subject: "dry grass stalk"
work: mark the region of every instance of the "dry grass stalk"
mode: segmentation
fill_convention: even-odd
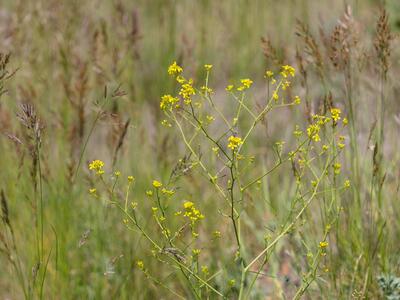
[[[351,49],[357,45],[358,40],[357,36],[357,32],[358,32],[356,23],[353,17],[351,8],[348,5],[344,14],[341,19],[338,20],[338,25],[336,25],[332,33],[330,38],[329,49],[329,57],[333,65],[336,69],[343,70],[349,65],[350,61]]]
[[[296,35],[300,37],[301,38],[303,42],[305,47],[304,48],[305,53],[311,58],[312,58],[314,62],[317,67],[318,73],[322,79],[323,77],[323,73],[322,75],[324,63],[323,62],[323,57],[320,49],[317,42],[311,33],[307,25],[303,22],[299,20],[297,20],[297,26]]]
[[[39,157],[39,150],[41,143],[41,132],[43,128],[34,108],[32,104],[21,104],[20,107],[20,113],[17,114],[18,120],[19,118],[21,124],[25,127],[24,133],[25,139],[25,144],[28,148],[31,157],[32,163],[31,172],[31,176],[33,183],[35,192],[37,189],[37,180]]]
[[[377,53],[381,69],[385,78],[386,78],[389,66],[389,58],[391,54],[391,42],[394,38],[391,32],[389,24],[389,18],[386,10],[382,9],[381,13],[376,26],[376,35],[374,41],[374,47]]]

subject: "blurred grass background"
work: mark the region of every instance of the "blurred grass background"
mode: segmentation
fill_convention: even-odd
[[[33,223],[31,199],[33,193],[30,174],[29,151],[7,138],[7,133],[21,138],[24,133],[15,115],[19,111],[18,104],[27,102],[34,105],[44,126],[42,140],[42,170],[45,205],[45,248],[52,251],[45,287],[45,299],[167,299],[160,290],[133,271],[133,260],[151,255],[142,251],[140,239],[125,230],[120,216],[89,197],[87,191],[90,181],[86,166],[88,161],[97,158],[105,161],[109,169],[126,122],[130,120],[127,136],[117,156],[115,168],[136,177],[138,189],[146,190],[153,177],[168,178],[171,168],[185,152],[173,133],[160,128],[159,96],[174,89],[174,82],[167,78],[166,69],[173,60],[177,60],[193,78],[201,78],[204,63],[214,64],[212,84],[216,91],[223,89],[230,81],[248,77],[260,82],[266,68],[274,68],[282,62],[296,65],[295,54],[302,46],[295,34],[297,19],[307,24],[314,35],[319,37],[319,29],[330,33],[349,4],[365,40],[365,47],[370,46],[382,1],[367,0],[342,1],[314,0],[251,1],[245,0],[229,1],[115,0],[111,1],[45,0],[28,1],[16,0],[3,0],[0,5],[0,52],[11,53],[10,70],[16,70],[15,75],[6,82],[7,93],[0,98],[0,127],[3,134],[0,140],[0,186],[8,197],[10,213],[25,271],[29,279],[35,265]],[[394,118],[399,112],[397,96],[399,89],[395,74],[398,69],[399,50],[393,50],[390,101],[389,102],[387,154],[392,160],[390,167],[393,187],[387,195],[398,201],[396,170],[398,166],[399,128]],[[367,154],[368,138],[373,113],[374,87],[373,70],[357,78],[360,88],[356,110],[359,114],[360,149]],[[119,86],[126,94],[108,107],[110,114],[102,118],[89,142],[77,180],[72,181],[80,154],[96,113],[94,102],[102,98],[106,87],[109,92]],[[11,267],[4,257],[0,257],[3,272],[0,276],[0,298],[20,300],[23,296]],[[278,212],[287,208],[283,191],[291,189],[291,180],[283,175],[277,182],[269,182],[268,197],[276,203],[274,209]],[[351,270],[363,246],[357,243],[361,238],[359,228],[349,232],[349,254],[354,251],[354,260],[340,256],[345,267],[338,267],[338,272]],[[272,140],[289,137],[296,120],[283,120],[276,117],[268,133]],[[390,15],[392,30],[396,33],[400,26],[399,1],[392,0],[384,3]],[[390,257],[382,259],[377,269],[399,272],[399,258],[382,251]],[[400,232],[399,224],[395,222],[399,210],[389,206],[392,219],[386,227],[393,226],[386,236],[387,243]],[[203,211],[214,211],[213,191],[204,191]],[[352,274],[335,274],[355,281],[362,291],[364,276],[356,272]],[[278,61],[271,59],[268,47],[260,41],[262,37],[270,41]],[[317,100],[321,95],[321,85],[317,82],[310,89]],[[194,199],[201,188],[201,183],[193,182],[192,192]],[[87,229],[91,232],[84,246],[77,247]],[[338,84],[334,96],[341,100],[343,93]],[[256,232],[254,241],[263,240],[263,232]],[[210,219],[207,224],[211,229],[219,221]],[[392,252],[400,242],[392,240]],[[157,263],[153,262],[152,269],[157,270]],[[371,292],[371,300],[378,294]],[[326,299],[334,296],[327,292]],[[279,269],[280,261],[274,268]]]

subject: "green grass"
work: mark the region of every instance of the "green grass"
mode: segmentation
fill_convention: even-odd
[[[398,87],[398,40],[392,40],[387,79],[381,86],[380,65],[373,44],[380,10],[377,1],[350,1],[354,20],[349,31],[356,36],[357,43],[350,46],[350,64],[341,69],[333,68],[329,36],[346,10],[341,1],[122,1],[6,1],[0,5],[0,53],[12,53],[6,69],[14,76],[0,80],[7,92],[0,97],[0,167],[0,187],[4,192],[9,212],[9,226],[4,213],[0,229],[0,264],[4,269],[0,278],[0,298],[27,299],[176,299],[169,289],[187,298],[196,297],[181,273],[152,257],[152,248],[141,234],[127,229],[122,220],[126,217],[116,207],[107,204],[107,193],[103,192],[100,200],[93,198],[88,191],[93,186],[101,190],[98,180],[88,169],[88,162],[98,158],[105,162],[106,178],[118,169],[122,174],[117,196],[124,200],[126,177],[131,174],[137,179],[129,201],[137,202],[144,228],[162,244],[157,226],[152,219],[152,201],[144,195],[155,178],[166,184],[178,160],[190,154],[176,127],[166,128],[160,124],[165,117],[159,107],[160,95],[179,92],[179,86],[167,73],[168,66],[175,60],[184,67],[185,76],[194,77],[197,88],[204,84],[204,63],[214,64],[209,82],[215,93],[214,101],[224,114],[233,116],[236,108],[224,89],[230,83],[237,84],[241,78],[251,78],[255,83],[246,95],[246,103],[258,114],[264,105],[266,91],[263,76],[267,68],[277,72],[282,64],[294,65],[298,74],[288,91],[288,99],[298,94],[303,102],[297,109],[280,108],[257,125],[244,150],[246,155],[255,155],[255,161],[243,178],[249,182],[273,167],[277,158],[274,148],[276,142],[285,140],[284,155],[297,144],[292,133],[298,123],[304,130],[307,126],[307,104],[315,114],[329,107],[330,100],[350,121],[344,132],[347,147],[340,157],[342,173],[337,182],[326,180],[321,183],[323,190],[342,183],[348,177],[351,181],[351,189],[345,193],[318,195],[294,226],[268,253],[268,260],[252,290],[247,295],[248,279],[242,299],[291,299],[300,288],[302,276],[311,270],[307,253],[317,253],[319,242],[323,240],[326,223],[334,219],[328,238],[329,248],[317,270],[316,277],[304,294],[303,299],[384,299],[379,286],[384,286],[377,278],[382,275],[400,276],[399,245],[399,126]],[[184,200],[193,201],[206,217],[201,223],[199,231],[201,235],[195,245],[204,248],[200,263],[208,266],[211,274],[217,273],[210,285],[231,299],[239,298],[241,271],[240,259],[235,261],[236,244],[227,204],[220,198],[204,172],[197,167],[170,183],[178,191],[169,205],[177,210]],[[242,255],[248,264],[294,217],[293,198],[296,192],[296,183],[290,163],[286,163],[243,194],[237,205],[241,211],[240,227],[245,250]],[[25,128],[17,117],[22,103],[33,104],[41,125],[39,150],[32,137],[34,130]],[[209,140],[198,135],[193,145],[211,170],[218,170],[222,164],[213,157]],[[308,24],[321,56],[321,66],[304,39],[294,33],[299,31],[296,19]],[[399,28],[396,1],[386,1],[392,33],[397,34]],[[253,120],[242,110],[238,130],[242,136]],[[135,263],[142,260],[151,276],[162,282],[165,287],[146,277]],[[216,114],[217,122],[208,128],[213,136],[219,136],[224,130]],[[333,198],[340,214],[338,219],[326,209]],[[301,54],[307,74],[306,84],[295,51]],[[268,38],[276,52],[267,51],[260,37]],[[380,140],[379,128],[381,119],[385,123],[384,142]],[[325,161],[319,157],[312,165],[320,172]],[[210,237],[215,229],[222,233],[221,239],[214,240]],[[383,117],[378,112],[382,94],[385,111]],[[320,135],[327,141],[332,133],[328,130]],[[312,176],[307,172],[304,184],[309,184]],[[227,176],[219,180],[224,190]],[[180,223],[174,219],[170,226],[176,228]],[[194,134],[186,124],[185,133]],[[126,136],[123,128],[129,119]],[[351,118],[350,101],[355,112]],[[210,292],[210,299],[219,298]],[[33,271],[38,262],[37,276]],[[111,95],[123,90],[123,95]],[[327,39],[320,35],[320,27]]]

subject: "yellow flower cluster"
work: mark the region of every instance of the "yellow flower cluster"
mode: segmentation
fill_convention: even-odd
[[[295,127],[295,131],[294,129],[293,133],[296,137],[300,137],[303,133],[301,130],[299,125],[296,125]]]
[[[340,114],[341,114],[341,110],[337,108],[332,108],[330,109],[332,120],[333,120],[333,124],[337,124],[337,122],[341,119]]]
[[[241,82],[242,85],[236,89],[239,91],[243,91],[250,88],[253,83],[254,82],[250,79],[246,78],[247,79],[242,79]]]
[[[341,164],[337,162],[338,163],[334,163],[333,166],[334,174],[336,175],[340,174],[341,166]]]
[[[158,188],[162,187],[162,183],[156,180],[152,180],[154,181],[152,183],[153,187]]]
[[[165,127],[172,127],[172,124],[166,119],[165,119],[161,121],[161,125]]]
[[[161,97],[160,108],[160,109],[164,111],[168,110],[172,110],[177,102],[179,102],[179,99],[168,94]]]
[[[320,125],[322,126],[330,122],[331,118],[325,116],[319,115],[313,115],[312,117],[314,121],[315,121]]]
[[[280,74],[282,75],[282,77],[286,78],[290,76],[293,77],[295,76],[295,70],[292,66],[288,65],[283,65],[285,66],[282,66]]]
[[[185,201],[183,205],[185,209],[191,209],[194,205],[194,203],[189,201]]]
[[[319,243],[319,247],[322,249],[324,249],[330,244],[326,241],[322,241]]]
[[[195,91],[193,87],[193,80],[191,79],[185,83],[183,83],[181,89],[179,93],[183,98],[186,104],[189,104],[191,101],[191,96],[194,95],[195,95]]]
[[[264,77],[267,78],[267,77],[270,78],[275,74],[271,71],[269,70],[267,70]]]
[[[202,86],[201,89],[203,91],[207,94],[210,94],[214,91],[212,89],[206,86]]]
[[[212,123],[215,119],[215,117],[208,115],[206,115],[206,118],[208,123]]]
[[[193,249],[192,252],[194,256],[198,256],[201,252],[201,250],[199,249]]]
[[[231,92],[234,87],[233,85],[229,85],[224,89],[229,92],[230,90]]]
[[[142,270],[144,269],[144,265],[143,261],[139,260],[138,262],[137,260],[137,267]]]
[[[169,196],[171,196],[175,194],[175,191],[173,190],[169,190],[165,188],[164,187],[161,191],[164,195]]]
[[[184,77],[180,75],[183,71],[183,68],[181,67],[174,61],[168,68],[168,74],[172,75],[176,77],[177,82],[181,84],[181,88],[179,94],[183,99],[185,104],[191,104],[191,96],[196,94],[195,90],[193,86],[193,79],[186,80]],[[175,105],[179,100],[178,98],[170,95],[166,95],[161,98],[160,107],[164,111],[168,109],[179,108],[179,104]],[[206,70],[209,71],[212,67],[212,65],[205,65]]]
[[[320,141],[321,140],[319,134],[321,127],[328,123],[331,119],[331,118],[325,116],[317,115],[313,115],[312,117],[315,122],[315,123],[309,125],[307,129],[307,133],[310,138],[316,142]]]
[[[201,269],[202,273],[206,275],[210,274],[209,273],[209,270],[207,266],[202,266]]]
[[[184,217],[187,217],[191,222],[193,224],[197,221],[203,219],[204,219],[204,215],[197,209],[196,208],[193,202],[189,201],[185,201],[183,205],[183,206],[185,210]]]
[[[187,80],[182,76],[178,75],[176,78],[177,82],[181,84],[182,84]]]
[[[321,140],[319,134],[320,130],[320,126],[317,124],[312,124],[308,126],[307,131],[308,136],[316,142],[320,141]]]
[[[319,247],[321,250],[321,255],[324,256],[326,255],[326,248],[328,247],[329,243],[326,241],[322,241],[320,242],[319,243]]]
[[[168,68],[168,74],[171,75],[176,75],[180,74],[183,70],[179,65],[178,66],[175,60]]]
[[[228,139],[228,148],[233,149],[231,150],[236,150],[242,143],[243,145],[243,142],[241,138],[240,137],[230,136]]]
[[[89,165],[89,170],[97,171],[96,172],[97,175],[101,175],[104,174],[104,169],[103,171],[104,163],[104,162],[100,160],[93,160]]]
[[[290,85],[290,81],[286,80],[285,79],[282,83],[282,89],[283,91],[287,90],[287,89]]]
[[[339,136],[338,139],[339,140],[338,142],[338,146],[341,150],[342,149],[345,147],[344,140],[345,142],[345,137],[343,136]]]
[[[349,188],[351,186],[350,181],[351,180],[345,180],[344,185],[345,188]]]
[[[204,67],[206,71],[210,71],[212,69],[213,65],[209,64],[205,64]]]
[[[221,232],[217,230],[213,232],[213,236],[216,238],[221,238]]]

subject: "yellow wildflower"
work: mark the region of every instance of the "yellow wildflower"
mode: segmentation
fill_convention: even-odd
[[[179,75],[176,77],[177,82],[181,84],[182,84],[187,80],[185,78]]]
[[[137,265],[139,269],[143,270],[144,269],[144,265],[143,261],[139,260],[138,262],[137,260]]]
[[[251,86],[253,82],[251,79],[245,78],[247,79],[242,79],[241,82],[242,86],[238,87],[237,89],[238,91],[242,91],[246,89],[249,89]]]
[[[242,79],[241,81],[242,85],[246,88],[250,88],[253,82],[253,81],[247,78],[248,79]]]
[[[206,117],[208,123],[210,123],[214,121],[216,119],[212,116],[208,115]]]
[[[216,145],[216,147],[212,147],[212,151],[218,156],[219,156],[219,149]]]
[[[318,124],[312,124],[307,128],[307,132],[308,136],[316,142],[320,141],[321,140],[319,135],[320,127]]]
[[[189,201],[185,201],[183,205],[185,209],[191,209],[194,205],[194,203]]]
[[[345,180],[344,185],[345,188],[349,188],[350,186],[350,180]]]
[[[243,142],[241,138],[240,137],[230,136],[228,139],[228,148],[233,149],[231,150],[236,150],[242,143],[243,145]]]
[[[282,83],[282,90],[284,90],[284,91],[290,86],[290,82],[286,80]]]
[[[193,255],[198,256],[200,254],[201,250],[199,249],[193,249],[192,251]]]
[[[203,91],[207,94],[210,94],[214,91],[212,89],[206,86],[202,86],[201,89]]]
[[[179,65],[178,66],[175,60],[168,68],[168,74],[171,75],[176,75],[180,74],[183,70]]]
[[[269,78],[273,76],[274,74],[272,71],[268,70],[267,70],[264,77],[266,78],[269,77]]]
[[[195,95],[195,91],[192,85],[193,84],[193,80],[191,79],[186,83],[182,84],[181,91],[180,89],[179,95],[181,95],[182,96],[184,100],[189,101],[192,95]]]
[[[324,249],[330,244],[326,241],[322,241],[319,243],[319,247],[322,249]]]
[[[221,236],[221,232],[219,231],[215,231],[214,230],[213,235],[215,238],[220,238]]]
[[[96,160],[92,161],[89,165],[89,169],[92,170],[98,170],[102,168],[103,168],[104,164],[104,162],[100,160]]]
[[[179,99],[168,94],[161,97],[160,108],[160,109],[164,111],[168,109],[172,109],[174,104],[180,101],[179,100]]]
[[[301,136],[303,133],[300,129],[299,125],[296,125],[293,134],[297,137]]]
[[[184,217],[188,218],[191,222],[192,226],[199,220],[204,219],[204,215],[195,207],[193,202],[187,201],[185,201],[183,205],[185,209]]]
[[[172,127],[171,123],[169,121],[165,119],[161,121],[161,125],[165,127]]]
[[[341,164],[340,163],[335,163],[333,166],[335,176],[336,175],[340,174],[341,166]]]
[[[203,272],[206,276],[207,275],[209,274],[209,270],[207,266],[202,266],[201,268],[202,274]]]
[[[335,124],[341,119],[340,114],[341,114],[341,110],[337,108],[331,108],[330,110],[333,121],[334,125]]]
[[[212,69],[213,65],[209,64],[205,64],[204,67],[206,71],[210,71]]]
[[[162,187],[162,183],[156,180],[153,180],[152,184],[155,188],[159,188]]]
[[[95,170],[97,175],[101,175],[104,174],[104,170],[101,169],[104,167],[104,162],[100,160],[93,160],[89,165],[89,170]]]
[[[281,75],[285,78],[286,78],[290,75],[292,77],[296,76],[295,75],[295,70],[292,66],[288,65],[284,65],[283,67],[282,65],[281,71]]]
[[[161,191],[162,193],[168,196],[170,196],[174,195],[175,191],[166,189],[167,188],[163,188]]]

